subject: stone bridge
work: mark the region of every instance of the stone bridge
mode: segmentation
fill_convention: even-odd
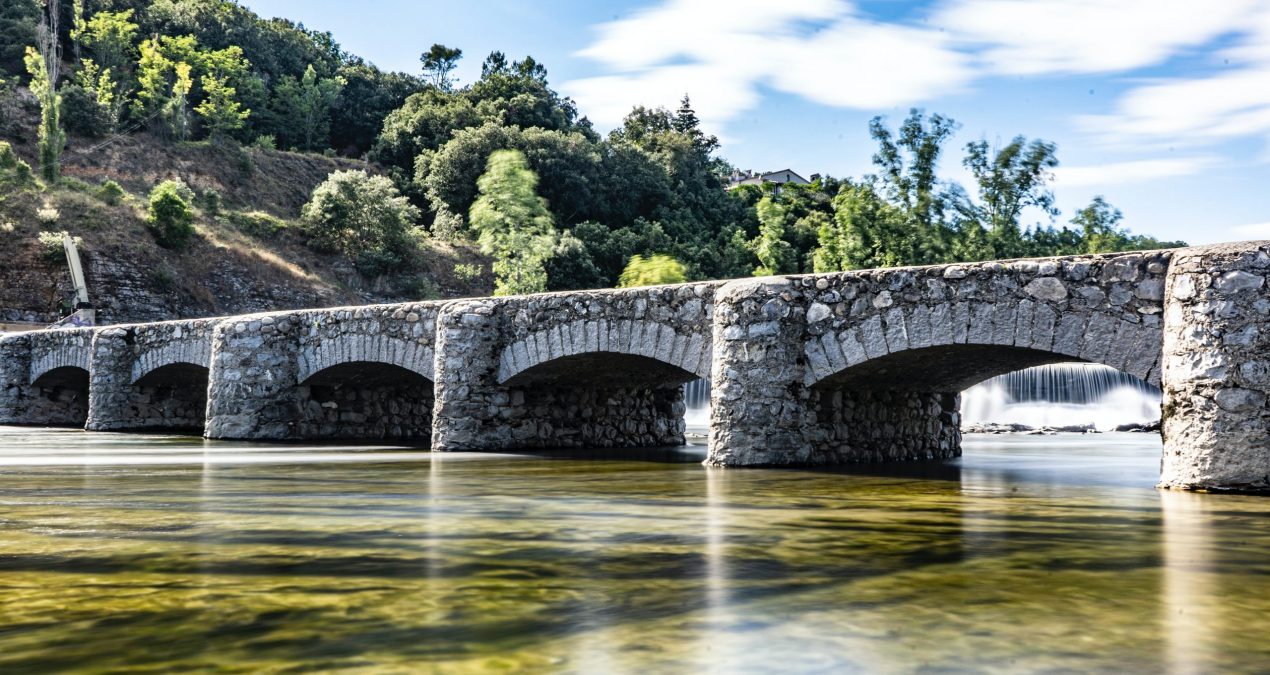
[[[1162,487],[1270,490],[1270,243],[1258,242],[1165,251],[875,270],[624,289],[298,311],[12,335],[0,339],[0,424],[83,425],[90,430],[186,429],[221,439],[413,439],[438,451],[675,445],[685,442],[683,384],[703,377],[713,384],[708,464],[728,466],[812,465],[949,458],[960,454],[959,392],[980,381],[1007,372],[1062,360],[1104,364],[1163,387],[1164,447]]]

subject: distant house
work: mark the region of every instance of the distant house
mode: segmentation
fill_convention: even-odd
[[[810,181],[790,169],[783,169],[777,171],[758,173],[750,171],[734,171],[725,189],[730,190],[743,185],[761,185],[768,182],[777,184],[778,193],[780,184],[790,183],[806,185],[820,178],[819,174],[813,174]]]

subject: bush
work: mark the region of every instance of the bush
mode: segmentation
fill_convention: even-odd
[[[311,248],[321,252],[345,254],[354,260],[359,270],[367,276],[375,276],[398,269],[406,258],[402,255],[415,244],[410,229],[420,213],[397,190],[387,177],[372,176],[361,170],[335,171],[314,190],[311,199],[302,209],[302,226]]]
[[[60,217],[60,213],[57,208],[46,201],[41,207],[37,209],[35,214],[37,219],[43,224],[48,225],[56,224]]]
[[[456,279],[461,282],[468,283],[478,280],[481,276],[483,271],[481,266],[474,264],[467,264],[461,263],[455,265],[453,272]]]
[[[178,180],[166,180],[156,186],[151,192],[149,198],[149,215],[147,223],[159,244],[164,247],[179,250],[186,246],[194,232],[193,223],[193,215],[189,202],[185,195],[190,193],[190,189]]]
[[[254,148],[265,150],[277,150],[276,138],[273,134],[264,134],[256,137],[251,144]]]
[[[17,156],[8,142],[0,141],[0,180],[6,180],[11,179],[19,183],[27,183],[31,181],[32,175],[31,166]]]
[[[219,215],[222,205],[222,198],[219,192],[214,189],[208,188],[201,193],[198,197],[197,203],[204,212],[211,216]]]
[[[251,236],[262,239],[270,239],[287,226],[286,221],[266,213],[258,211],[250,212],[231,212],[226,215],[227,220],[242,232]]]
[[[95,93],[77,84],[71,83],[63,86],[59,91],[62,99],[61,120],[68,131],[91,138],[98,138],[108,135],[111,130],[111,120],[107,111],[97,102]]]
[[[64,263],[66,259],[63,238],[69,234],[64,231],[41,231],[36,235],[40,246],[38,255],[41,262],[49,267],[53,267]],[[82,240],[75,236],[73,240],[77,247],[82,244]]]
[[[95,194],[96,198],[105,203],[112,206],[116,206],[122,202],[126,194],[120,185],[113,180],[107,179],[96,189]]]
[[[443,295],[434,280],[426,276],[419,276],[414,280],[409,289],[410,295],[417,300],[423,301],[440,299]]]
[[[646,258],[637,254],[632,257],[619,279],[618,287],[624,288],[678,283],[686,281],[686,274],[684,265],[672,257],[664,255],[652,255]]]

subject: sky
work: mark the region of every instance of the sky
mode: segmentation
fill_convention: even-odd
[[[333,34],[342,47],[388,70],[419,72],[419,54],[436,42],[463,49],[464,57],[456,73],[462,84],[475,80],[485,55],[498,49],[514,60],[529,54],[547,67],[552,87],[573,98],[601,132],[613,128],[633,105],[674,107],[688,93],[706,131],[722,139],[721,155],[740,168],[762,171],[782,169],[844,177],[869,174],[875,145],[868,135],[868,120],[881,114],[894,127],[915,107],[952,117],[961,125],[941,160],[941,176],[973,189],[970,175],[960,164],[965,143],[982,139],[1000,145],[1019,135],[1056,142],[1060,163],[1051,184],[1063,213],[1051,223],[1063,225],[1097,194],[1120,208],[1131,231],[1198,244],[1270,237],[1270,0],[855,0],[622,0],[615,2],[564,0],[466,2],[421,0],[240,0],[262,16],[282,16]],[[1024,224],[1052,222],[1037,213]]]

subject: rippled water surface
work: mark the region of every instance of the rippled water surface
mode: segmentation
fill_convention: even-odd
[[[150,670],[417,672],[891,672],[1266,671],[1270,660],[1270,498],[1155,492],[1159,438],[1133,434],[969,439],[960,462],[838,472],[704,469],[701,447],[677,452],[593,453],[564,459],[525,455],[442,455],[385,447],[288,447],[217,443],[185,438],[0,428],[0,672]]]

